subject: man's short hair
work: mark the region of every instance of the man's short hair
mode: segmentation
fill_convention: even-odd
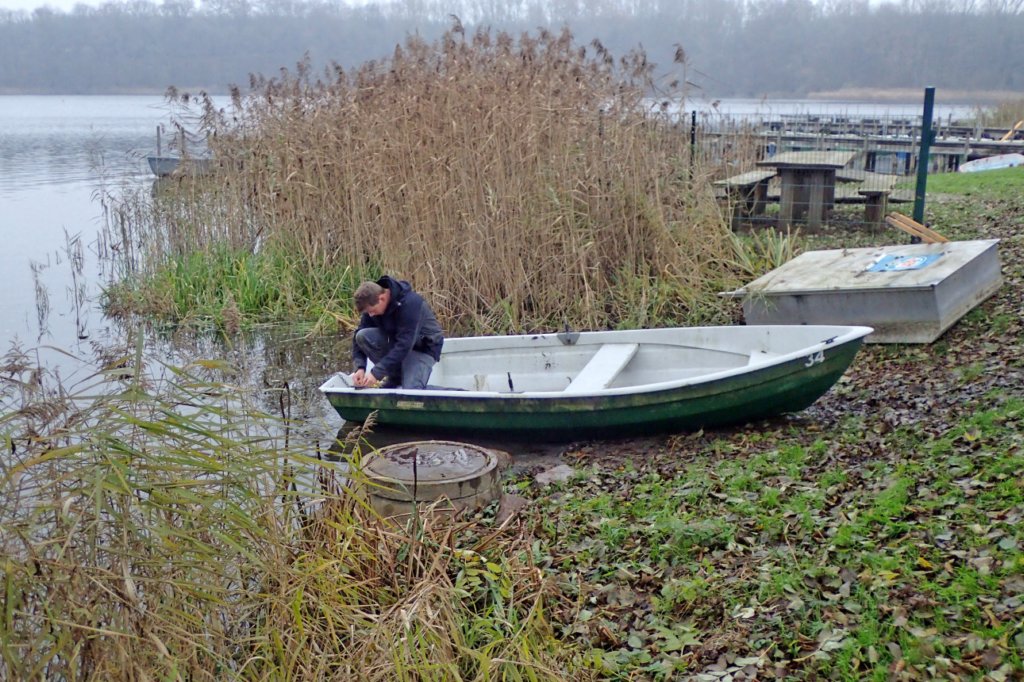
[[[359,285],[354,294],[354,299],[357,311],[360,313],[364,312],[367,308],[376,305],[381,295],[384,291],[383,287],[372,281],[364,281]]]

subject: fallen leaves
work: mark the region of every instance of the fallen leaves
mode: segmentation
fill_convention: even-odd
[[[579,586],[580,611],[562,633],[593,652],[612,680],[679,679],[720,680],[805,678],[973,679],[1008,680],[1024,677],[1024,481],[1024,240],[1009,221],[984,236],[1000,236],[1005,286],[930,346],[868,346],[831,391],[802,413],[736,428],[627,441],[574,444],[566,458],[577,471],[553,493],[531,486],[538,531],[552,559],[549,569]],[[946,230],[951,236],[971,237],[972,224]],[[1002,209],[1024,216],[1024,196]]]

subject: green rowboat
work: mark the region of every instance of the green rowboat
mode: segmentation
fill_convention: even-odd
[[[354,388],[347,374],[337,373],[319,388],[345,421],[362,422],[375,411],[377,424],[442,433],[471,433],[542,440],[563,440],[689,430],[748,421],[803,409],[827,391],[847,369],[871,328],[856,326],[823,326],[772,325],[676,328],[446,339],[441,359],[434,367],[427,390]]]

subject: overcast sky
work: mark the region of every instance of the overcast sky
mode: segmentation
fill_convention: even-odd
[[[0,10],[25,10],[30,12],[38,7],[48,6],[60,11],[66,12],[71,10],[75,6],[79,4],[96,7],[112,0],[0,0]],[[352,5],[363,5],[375,1],[383,3],[388,0],[343,0],[343,4]],[[201,0],[194,0],[193,5],[201,6]],[[161,0],[148,0],[160,5]],[[122,3],[122,0],[115,0]]]
[[[0,9],[9,10],[25,10],[30,11],[41,6],[48,6],[61,11],[68,11],[78,4],[83,4],[89,6],[98,6],[103,3],[102,0],[0,0]]]
[[[83,4],[89,6],[98,6],[110,0],[0,0],[0,10],[22,10],[31,11],[40,6],[48,6],[61,11],[70,11],[76,4]],[[353,5],[364,5],[374,2],[383,3],[389,0],[343,0],[344,4]],[[871,4],[873,5],[893,0],[872,0]],[[195,0],[194,5],[201,5],[201,0]],[[158,4],[161,0],[150,0]]]
[[[44,6],[48,6],[61,11],[68,11],[78,4],[82,4],[95,7],[101,5],[106,0],[0,0],[0,9],[7,10],[22,10],[31,11],[38,7]]]

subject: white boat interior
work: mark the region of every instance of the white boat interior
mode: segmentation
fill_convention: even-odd
[[[494,394],[531,394],[588,395],[649,390],[715,379],[802,356],[812,356],[829,345],[855,339],[871,332],[867,328],[842,326],[777,326],[677,328],[560,334],[455,338],[446,340],[441,360],[434,366],[427,391],[455,390]],[[321,388],[328,390],[354,390],[338,374]]]

